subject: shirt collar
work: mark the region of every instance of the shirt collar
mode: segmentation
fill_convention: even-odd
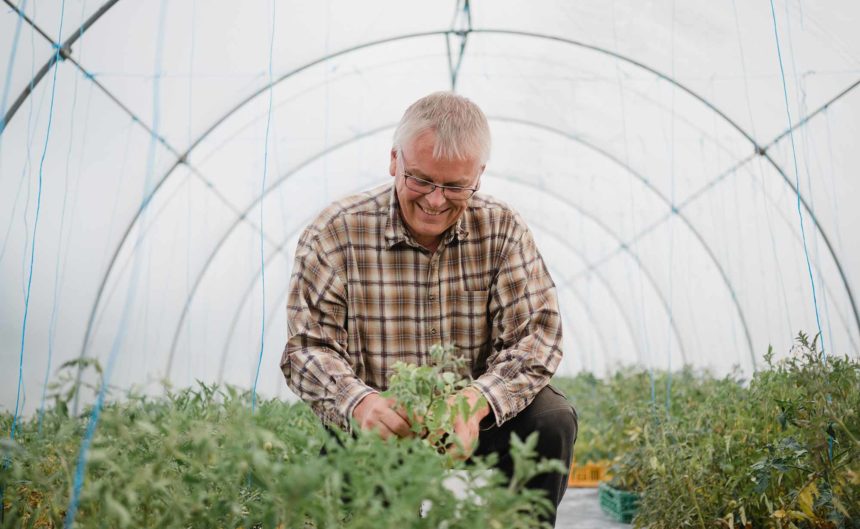
[[[395,185],[392,184],[389,197],[389,212],[385,227],[384,236],[386,243],[386,248],[389,249],[400,243],[404,242],[413,246],[419,246],[412,238],[401,216],[399,202],[397,198]],[[469,235],[467,218],[468,216],[468,208],[460,217],[455,225],[448,229],[443,235],[441,244],[446,245],[453,241],[454,237],[461,241]]]

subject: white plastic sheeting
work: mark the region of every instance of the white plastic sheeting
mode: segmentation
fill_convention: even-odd
[[[289,397],[277,364],[285,341],[285,297],[297,235],[316,212],[337,197],[384,182],[393,127],[408,104],[431,91],[455,88],[481,105],[491,121],[494,146],[482,189],[514,205],[528,220],[559,289],[567,351],[561,372],[606,371],[624,363],[675,369],[686,362],[724,372],[736,365],[749,373],[771,345],[784,355],[797,331],[818,332],[795,187],[799,181],[802,217],[824,342],[829,353],[858,354],[860,183],[860,3],[850,2],[759,1],[540,2],[488,1],[459,2],[349,1],[299,2],[8,0],[0,13],[0,60],[4,123],[0,143],[0,407],[36,410],[44,383],[62,362],[83,356],[114,364],[110,384],[160,392],[162,379],[182,387],[197,379],[252,386],[263,339],[259,392]],[[50,41],[74,43],[54,67],[56,49]],[[261,224],[265,265],[265,309],[261,278]]]

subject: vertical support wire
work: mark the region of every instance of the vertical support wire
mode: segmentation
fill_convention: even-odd
[[[197,0],[192,0],[191,15],[190,44],[188,79],[187,120],[187,143],[192,145],[193,137],[193,90],[194,64],[196,37],[196,8]],[[186,264],[185,269],[186,297],[190,291],[191,283],[191,270],[192,222],[193,217],[192,210],[192,182],[189,174],[186,181],[186,210],[188,215],[186,225]],[[186,361],[186,385],[191,386],[193,368],[192,327],[191,319],[189,317],[186,328],[188,351]]]
[[[766,224],[770,235],[770,247],[777,278],[782,296],[784,315],[786,316],[787,330],[791,331],[790,312],[782,271],[781,261],[778,257],[768,201],[765,186],[765,172],[762,160],[763,156],[759,155],[756,159],[757,175],[752,174],[761,178],[762,193],[761,191],[762,210],[764,211]],[[732,0],[732,4],[743,80],[744,84],[744,92],[751,134],[754,139],[758,136],[756,131],[755,120],[753,115],[746,61],[737,9],[736,0]],[[771,311],[769,305],[769,296],[761,296],[768,324],[767,328],[771,328],[770,321]],[[761,252],[764,245],[758,243],[758,231],[756,231],[758,256],[760,261],[764,263],[764,257]],[[762,268],[761,275],[763,285],[766,278],[766,271]],[[757,367],[753,365],[753,372]]]
[[[669,318],[667,333],[667,372],[665,407],[667,418],[670,414],[672,374],[672,343],[671,326],[674,322],[673,301],[674,277],[673,271],[674,251],[674,231],[676,207],[675,180],[675,88],[674,84],[670,86],[671,92],[671,98],[670,147],[670,202],[672,210],[672,218],[668,220],[669,238],[669,290],[668,294]],[[671,78],[675,78],[675,38],[676,4],[673,0],[671,8],[670,52],[671,56]]]
[[[810,260],[801,204],[799,176],[797,157],[793,128],[783,61],[780,45],[774,2],[770,0],[772,18],[777,52],[788,124],[789,135],[792,153],[795,177],[796,201],[803,248],[809,278],[811,286],[816,322],[821,343],[821,348],[824,360],[826,361],[827,356],[821,324],[814,278]]]
[[[39,165],[37,198],[32,238],[30,242],[30,255],[21,338],[18,368],[18,378],[15,410],[11,428],[10,439],[14,441],[19,413],[20,400],[23,377],[23,364],[25,348],[26,334],[29,312],[33,273],[35,261],[37,233],[41,210],[41,200],[43,187],[44,165],[48,149],[53,118],[53,112],[56,90],[56,81],[58,68],[54,68],[53,72],[48,116],[45,139]],[[58,35],[62,35],[65,1],[61,2],[61,8]],[[59,43],[54,45],[56,56],[55,60],[59,61],[60,49]],[[4,462],[4,469],[8,463]]]
[[[37,431],[40,436],[42,432],[46,394],[52,362],[59,300],[63,279],[60,274],[63,243],[63,237],[69,191],[70,169],[74,135],[75,115],[78,93],[78,72],[75,72],[72,100],[70,111],[69,139],[66,157],[65,170],[59,232],[60,237],[57,247],[54,276],[53,299],[48,331],[48,354],[41,394],[38,416],[38,426]],[[85,17],[86,1],[83,1],[81,11],[81,19]]]
[[[138,253],[134,258],[134,264],[129,281],[129,289],[119,321],[117,333],[112,343],[106,368],[103,373],[96,400],[91,412],[84,436],[81,443],[73,480],[72,492],[64,521],[64,528],[69,529],[73,527],[78,508],[85,475],[88,453],[99,422],[110,380],[120,348],[127,332],[129,316],[135,301],[142,258]],[[160,120],[160,84],[165,22],[168,4],[167,0],[162,0],[159,13],[159,28],[156,42],[155,71],[153,78],[153,123],[148,155],[146,173],[143,185],[143,194],[142,209],[148,210],[152,176],[154,172],[158,141],[158,131]],[[143,223],[138,233],[138,243],[140,243],[144,232]]]
[[[11,82],[20,34],[23,21],[23,13],[26,8],[27,0],[22,0],[19,10],[19,15],[12,43],[9,60],[7,68],[7,73],[0,102],[0,132],[5,128],[5,115],[8,96],[11,86]],[[16,406],[12,424],[10,438],[14,441],[19,405],[18,400],[21,392],[23,355],[23,342],[19,359],[18,382],[18,388],[16,396]],[[0,522],[2,522],[5,516],[4,488],[0,486]],[[9,458],[5,456],[2,467],[5,471],[11,462]],[[0,154],[2,154],[2,135],[0,135]],[[0,156],[0,164],[2,164],[2,156]],[[25,325],[26,323],[26,307],[25,309]],[[5,250],[5,237],[3,247]],[[3,251],[0,251],[0,256],[2,256]]]
[[[644,365],[646,361],[651,364],[651,355],[645,319],[643,276],[641,261],[635,259],[639,290],[639,314],[640,338],[644,351],[644,355],[640,353],[638,361]],[[626,104],[619,60],[615,59],[614,64],[619,97],[624,155],[624,164],[630,166],[629,142],[628,137]],[[628,189],[630,200],[630,213],[631,233],[635,233],[636,217],[636,195],[633,188],[634,180],[628,178]],[[616,1],[614,0],[611,7],[612,17],[612,27],[613,43],[617,52],[619,47],[615,9]],[[628,271],[627,275],[628,287],[632,296],[635,288],[633,284],[632,274],[629,269],[631,265],[627,264]]]
[[[266,291],[265,278],[265,269],[263,209],[264,200],[260,200],[260,247],[262,307],[261,316],[260,347],[252,391],[252,414],[256,407],[257,389],[263,354],[265,338],[265,320],[266,310],[265,295]],[[269,144],[269,138],[272,115],[273,91],[273,54],[276,19],[276,0],[272,0],[272,22],[269,47],[268,79],[269,91],[267,120],[264,141],[263,173],[261,187],[261,195],[265,195],[268,164]]]

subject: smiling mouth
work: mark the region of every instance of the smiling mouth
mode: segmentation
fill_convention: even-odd
[[[435,212],[426,209],[422,206],[418,204],[419,209],[426,214],[430,216],[438,216],[448,210],[437,211]]]

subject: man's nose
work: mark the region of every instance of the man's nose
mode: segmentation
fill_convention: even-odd
[[[446,200],[443,193],[443,189],[437,186],[432,192],[426,195],[427,201],[429,205],[435,208],[441,207],[445,204]]]

